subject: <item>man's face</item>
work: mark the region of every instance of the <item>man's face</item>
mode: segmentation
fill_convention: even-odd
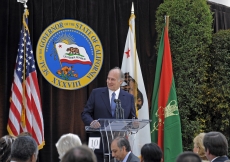
[[[127,153],[124,145],[122,148],[119,148],[117,145],[117,141],[113,141],[111,145],[112,157],[116,158],[118,161],[122,161],[125,157]]]
[[[107,78],[107,86],[110,90],[115,91],[118,89],[119,89],[120,86],[122,82],[120,79],[120,73],[118,69],[114,69],[110,71]]]
[[[129,92],[130,94],[135,95],[135,91],[137,88],[135,84],[131,79],[129,82],[129,88],[130,86]]]
[[[136,103],[138,110],[141,109],[142,105],[143,107],[143,101],[140,97],[138,98],[137,99]]]

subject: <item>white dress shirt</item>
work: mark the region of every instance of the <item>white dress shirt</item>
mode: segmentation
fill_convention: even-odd
[[[109,89],[109,93],[110,103],[111,104],[112,93],[115,92],[116,96],[115,94],[115,99],[119,99],[118,98],[120,91],[120,87],[118,90],[114,91],[113,91]]]

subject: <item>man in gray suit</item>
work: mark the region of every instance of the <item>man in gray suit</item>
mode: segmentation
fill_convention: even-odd
[[[118,160],[118,161],[127,162],[140,162],[140,159],[131,152],[131,148],[129,142],[126,137],[117,137],[112,141],[111,146],[112,156]]]

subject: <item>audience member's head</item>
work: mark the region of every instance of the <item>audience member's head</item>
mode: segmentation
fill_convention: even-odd
[[[122,161],[125,157],[130,150],[131,152],[131,149],[128,139],[124,137],[117,137],[112,141],[111,145],[112,157],[116,158],[118,161]]]
[[[226,138],[223,134],[219,132],[213,132],[206,133],[203,140],[203,144],[205,148],[205,152],[206,156],[210,161],[214,158],[218,156],[222,156],[227,155],[228,149],[228,143]]]
[[[159,162],[163,161],[163,155],[161,150],[159,146],[155,143],[147,143],[149,144],[145,144],[141,149],[141,162]]]
[[[85,145],[81,145],[83,146],[78,146],[74,148],[73,148],[66,152],[66,153],[61,160],[61,162],[97,162],[97,160],[96,156],[92,150]]]
[[[202,161],[198,155],[199,154],[197,154],[193,152],[184,152],[182,153],[177,157],[176,162],[202,162]]]
[[[70,133],[68,134],[62,135],[56,144],[57,150],[59,155],[59,159],[63,159],[62,158],[67,151],[77,146],[83,145],[82,144],[82,143],[78,135],[77,135]]]
[[[28,136],[19,136],[21,137],[17,137],[17,138],[14,142],[11,148],[11,159],[12,161],[29,162],[36,162],[37,157],[38,153],[38,147],[36,142],[32,137]]]
[[[0,140],[0,162],[9,162],[10,160],[11,150],[11,146],[16,138],[16,137],[10,135],[7,135],[3,136]]]
[[[203,140],[205,133],[201,133],[199,134],[195,137],[193,141],[194,143],[194,145],[193,152],[198,154],[201,159],[203,160],[207,160],[206,156],[205,155],[205,149],[203,144]]]

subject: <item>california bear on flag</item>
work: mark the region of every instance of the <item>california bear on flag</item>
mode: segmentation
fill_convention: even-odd
[[[75,44],[71,44],[69,45],[65,43],[61,42],[57,43],[55,45],[58,55],[59,59],[61,63],[65,62],[70,64],[74,64],[78,63],[81,64],[85,64],[92,65],[92,62],[91,62],[87,53],[84,47],[81,47]]]

